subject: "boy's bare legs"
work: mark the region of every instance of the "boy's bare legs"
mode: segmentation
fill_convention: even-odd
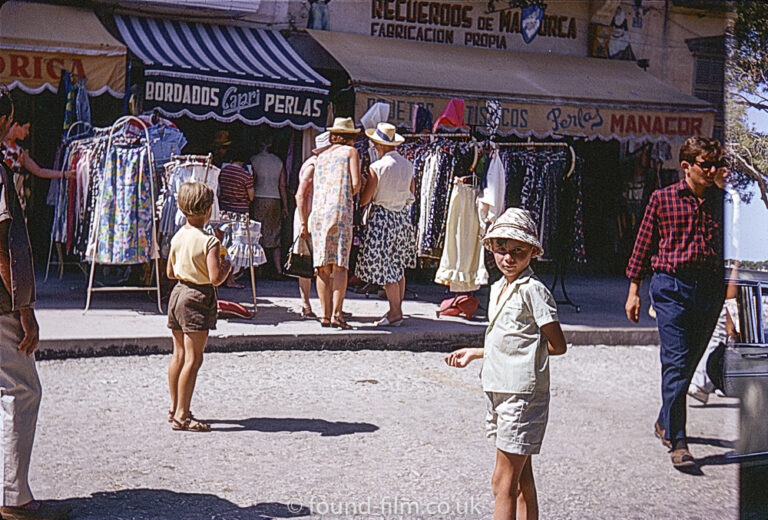
[[[519,519],[532,520],[537,520],[539,516],[537,495],[532,467],[532,458],[529,456],[523,468],[519,481],[517,499],[517,515]]]
[[[497,454],[496,461],[492,478],[492,490],[495,498],[493,520],[516,520],[517,500],[518,488],[523,469],[529,459],[529,455],[520,455],[507,453],[497,449]]]
[[[177,408],[178,400],[178,395],[179,379],[184,363],[185,358],[184,353],[184,336],[182,330],[172,330],[173,340],[173,353],[169,364],[168,371],[169,393],[170,393],[171,405],[169,409],[174,415]]]
[[[306,312],[311,312],[312,310],[309,298],[310,298],[311,286],[311,278],[301,278],[301,276],[298,280],[299,286],[299,290],[301,299],[301,303],[302,309]]]
[[[321,305],[322,317],[325,320],[330,320],[332,309],[332,296],[331,273],[333,266],[329,265],[317,267],[317,290]]]
[[[333,317],[338,320],[343,320],[342,309],[347,286],[348,274],[348,270],[335,264],[333,266],[332,296],[333,308]]]
[[[179,380],[176,412],[174,418],[178,423],[183,423],[189,413],[190,404],[196,381],[197,374],[203,362],[203,354],[206,344],[208,335],[208,331],[199,331],[197,332],[189,332],[183,334],[184,355],[184,361]]]

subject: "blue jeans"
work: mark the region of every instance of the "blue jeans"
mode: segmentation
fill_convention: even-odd
[[[661,381],[662,404],[658,419],[659,423],[666,432],[666,438],[672,442],[686,439],[686,393],[696,367],[703,354],[714,329],[724,301],[724,278],[713,274],[706,276],[683,277],[654,272],[650,285],[651,302],[656,313],[656,319],[661,341],[660,356],[662,374]]]

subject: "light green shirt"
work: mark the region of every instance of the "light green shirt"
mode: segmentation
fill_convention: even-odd
[[[481,375],[483,390],[489,392],[529,394],[549,391],[549,371],[547,341],[541,330],[541,326],[558,321],[556,303],[546,286],[536,278],[529,266],[498,299],[505,284],[503,277],[492,285],[490,292],[489,323],[485,336],[483,365]]]

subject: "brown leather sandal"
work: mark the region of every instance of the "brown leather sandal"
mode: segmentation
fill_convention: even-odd
[[[168,423],[173,423],[174,421],[175,414],[175,410],[169,410],[168,413]],[[189,417],[194,420],[195,418],[193,414],[190,409],[189,413]]]
[[[205,432],[210,432],[211,428],[209,424],[200,421],[188,416],[184,421],[180,422],[175,419],[173,420],[172,429],[176,431]]]
[[[331,322],[331,326],[335,328],[337,328],[341,330],[348,330],[352,329],[352,326],[347,323],[343,318],[344,317],[335,317]]]

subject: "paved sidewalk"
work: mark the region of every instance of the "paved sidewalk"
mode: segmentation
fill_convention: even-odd
[[[367,296],[348,291],[344,310],[353,313],[349,322],[356,330],[344,331],[321,328],[318,321],[300,319],[297,283],[293,280],[257,282],[258,313],[251,319],[219,320],[218,329],[211,332],[210,351],[252,351],[282,349],[301,350],[337,350],[388,349],[422,351],[444,351],[459,343],[480,343],[487,322],[483,308],[472,321],[456,317],[436,317],[436,311],[441,300],[450,296],[443,287],[433,284],[411,285],[403,308],[407,318],[402,327],[380,329],[372,323],[386,312],[387,302],[375,294]],[[83,276],[75,273],[67,273],[62,281],[52,278],[45,282],[39,277],[37,311],[41,329],[40,358],[161,353],[171,350],[170,334],[166,326],[166,316],[158,313],[153,293],[94,293],[89,311],[83,315],[87,283]],[[569,296],[580,306],[581,312],[566,304],[559,305],[561,321],[570,344],[639,345],[657,345],[658,337],[654,323],[644,310],[640,325],[634,326],[625,319],[623,307],[627,282],[621,277],[571,276],[567,285]],[[219,298],[240,302],[252,309],[250,287],[239,290],[221,288]],[[487,289],[478,293],[484,307]],[[545,283],[551,283],[551,275],[541,275]],[[315,297],[312,305],[319,312],[319,303]],[[559,286],[554,294],[559,300],[562,296]]]

